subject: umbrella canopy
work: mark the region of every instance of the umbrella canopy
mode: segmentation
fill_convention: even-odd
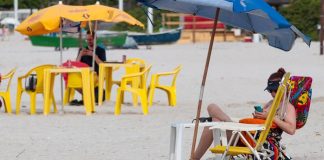
[[[292,25],[282,16],[270,6],[262,0],[136,0],[143,4],[157,9],[163,9],[178,12],[196,15],[213,19],[215,16],[215,9],[220,8],[219,20],[228,25],[241,28],[255,33],[259,33],[264,35],[268,39],[269,45],[283,50],[288,52],[292,47],[295,40],[298,36],[302,38],[304,42],[308,45],[310,45],[311,39],[299,31],[296,27]]]
[[[17,25],[19,24],[19,21],[15,19],[10,17],[7,17],[3,19],[3,21],[2,19],[0,23],[4,25],[8,24]]]
[[[76,22],[96,21],[113,22],[124,22],[128,23],[132,25],[138,25],[142,27],[144,26],[143,24],[125,12],[115,8],[103,6],[98,4],[94,5],[82,6],[75,6],[59,4],[41,10],[35,13],[30,16],[19,25],[16,29],[19,32],[26,35],[37,35],[50,33],[54,32],[58,32],[60,28],[61,18],[64,18]]]

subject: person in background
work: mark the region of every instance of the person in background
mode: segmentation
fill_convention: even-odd
[[[84,48],[80,48],[76,60],[77,61],[84,63],[90,66],[91,68],[93,65],[93,58],[94,56],[95,62],[94,71],[96,72],[95,77],[95,81],[97,81],[99,73],[99,63],[106,61],[106,53],[105,49],[97,45],[98,46],[94,47],[94,40],[95,32],[93,31],[87,31],[86,39],[87,43],[87,46]],[[83,103],[83,101],[72,100],[70,104],[73,105],[82,105]],[[98,102],[98,87],[96,87],[95,90],[95,102]],[[95,49],[95,55],[93,56],[93,52]],[[80,90],[77,91],[82,94],[82,91]],[[103,100],[105,96],[103,94]]]

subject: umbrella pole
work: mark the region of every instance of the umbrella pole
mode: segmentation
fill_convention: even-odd
[[[200,95],[197,110],[196,119],[195,123],[193,139],[191,151],[191,160],[192,160],[195,158],[194,154],[196,146],[195,147],[196,143],[198,129],[199,121],[201,110],[202,101],[203,97],[204,89],[207,76],[209,65],[212,49],[213,48],[214,38],[215,37],[218,20],[220,10],[218,7],[216,10],[214,21],[213,29],[209,46],[208,53],[206,61],[205,66],[203,77],[200,91]]]
[[[97,43],[96,44],[97,39],[96,35],[97,27],[97,22],[99,21],[95,21],[94,32],[94,36],[93,34],[94,38],[93,50],[93,54],[92,57],[93,55],[92,60],[92,69],[94,72],[95,68],[95,54]]]
[[[62,33],[63,19],[61,19],[60,22],[61,22],[60,25],[60,65],[62,64],[63,60],[63,54],[62,56],[63,52],[63,44]],[[61,94],[61,112],[64,113],[64,109],[63,98],[63,78],[61,73],[60,77],[61,81],[61,92],[60,90]]]

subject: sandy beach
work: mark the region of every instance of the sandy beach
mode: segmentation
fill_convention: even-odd
[[[113,87],[111,100],[96,108],[96,113],[90,116],[85,116],[85,109],[81,106],[65,106],[63,114],[51,114],[47,116],[42,115],[43,101],[42,95],[37,96],[37,115],[29,116],[29,95],[23,94],[22,98],[22,107],[20,115],[7,115],[2,107],[0,111],[0,159],[5,160],[124,160],[161,160],[168,159],[170,139],[170,126],[172,122],[190,122],[195,117],[202,76],[209,43],[198,43],[194,44],[176,44],[153,46],[149,51],[145,48],[124,50],[107,50],[107,60],[121,60],[122,56],[142,58],[153,65],[150,73],[169,71],[181,64],[183,68],[177,80],[177,106],[173,108],[168,106],[166,93],[157,90],[155,96],[154,103],[147,116],[143,116],[140,107],[132,107],[131,102],[131,96],[126,92],[125,103],[122,107],[122,114],[114,117],[114,107],[117,86]],[[216,42],[214,46],[203,101],[202,116],[207,116],[206,108],[209,103],[218,103],[231,117],[249,117],[254,110],[253,105],[267,102],[271,97],[268,92],[264,91],[268,76],[282,66],[293,75],[311,76],[313,80],[313,93],[312,102],[306,126],[299,130],[292,136],[284,134],[282,143],[286,145],[288,154],[297,160],[320,160],[324,158],[324,122],[324,112],[321,108],[324,104],[324,56],[319,56],[319,42],[313,42],[310,48],[298,39],[290,52],[285,52],[268,46],[266,40],[260,43]],[[24,74],[33,67],[43,64],[60,64],[60,54],[52,48],[35,47],[21,35],[17,33],[6,41],[0,41],[0,73],[4,74],[17,67],[11,87],[11,103],[14,113],[16,106],[17,77]],[[192,128],[184,131],[184,144],[183,148],[186,158],[189,158],[193,133]],[[61,102],[59,76],[57,76],[55,84],[55,96],[60,111]],[[77,55],[77,49],[68,49],[63,52],[64,61],[69,59],[74,60]],[[209,151],[202,159],[206,159],[213,156]],[[122,73],[116,73],[115,78],[120,77]],[[169,83],[168,79],[162,80]]]

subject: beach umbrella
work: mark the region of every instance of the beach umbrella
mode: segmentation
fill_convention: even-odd
[[[10,24],[14,25],[18,25],[19,23],[19,21],[15,19],[10,17],[5,17],[7,18],[2,19],[0,23],[4,25]]]
[[[45,34],[56,32],[60,32],[60,64],[62,64],[62,31],[64,20],[67,20],[73,22],[79,22],[85,24],[88,22],[95,21],[97,25],[97,21],[110,22],[114,23],[123,22],[144,27],[144,25],[133,17],[125,12],[114,8],[100,5],[98,1],[95,5],[81,6],[64,5],[60,0],[59,3],[56,5],[42,9],[28,17],[18,26],[17,25],[16,31],[29,36]],[[93,52],[93,57],[95,54],[95,49]],[[62,95],[63,89],[61,89],[61,97]],[[96,39],[94,39],[94,43],[96,43]],[[93,58],[93,64],[94,62],[94,56]],[[61,79],[61,85],[62,83],[62,77]],[[63,109],[63,102],[62,107]],[[96,44],[93,45],[96,46]]]
[[[193,160],[197,133],[202,102],[204,88],[208,70],[214,38],[218,20],[219,20],[227,25],[244,29],[256,33],[260,33],[266,37],[270,46],[286,51],[289,51],[292,47],[296,38],[299,37],[308,45],[310,45],[311,39],[298,30],[295,26],[291,25],[288,21],[270,6],[262,0],[136,0],[139,2],[151,8],[169,10],[169,11],[185,13],[204,17],[214,19],[214,25],[212,35],[210,42],[203,76],[197,110],[196,120],[191,151],[191,157]]]

